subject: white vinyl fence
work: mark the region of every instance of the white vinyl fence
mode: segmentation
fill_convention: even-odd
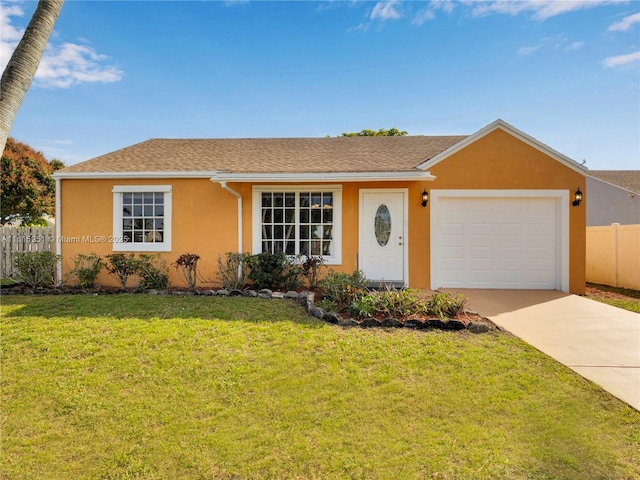
[[[1,227],[2,239],[0,260],[1,278],[7,278],[15,276],[15,263],[16,253],[24,252],[47,251],[55,251],[55,227],[51,226],[44,227]]]

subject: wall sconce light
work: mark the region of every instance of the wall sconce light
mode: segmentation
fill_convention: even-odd
[[[580,190],[578,187],[578,189],[574,195],[574,200],[572,203],[572,204],[574,207],[579,205],[583,199],[583,194]]]
[[[422,207],[426,207],[427,204],[429,199],[429,195],[427,191],[426,192],[426,188],[421,195],[422,203]]]

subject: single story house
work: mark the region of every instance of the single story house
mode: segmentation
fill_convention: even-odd
[[[329,268],[350,273],[358,269],[374,282],[391,282],[421,289],[456,288],[553,289],[582,294],[585,288],[585,255],[586,191],[584,167],[505,122],[499,119],[470,135],[447,136],[227,139],[152,139],[66,168],[54,174],[57,185],[56,209],[57,251],[63,256],[62,269],[69,269],[76,254],[94,252],[102,256],[115,252],[160,252],[170,265],[183,253],[200,254],[199,268],[207,278],[215,278],[218,256],[231,251],[323,255]],[[102,272],[99,283],[116,286],[116,281]],[[171,283],[181,285],[178,274],[171,268]]]
[[[640,170],[589,170],[587,174],[587,189],[589,193],[589,202],[587,210],[587,226],[606,226],[616,223],[623,225],[635,225],[640,224]]]

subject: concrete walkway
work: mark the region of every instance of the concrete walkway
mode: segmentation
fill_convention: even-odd
[[[555,291],[473,290],[458,291],[469,299],[469,308],[488,318],[498,325],[555,359],[640,411],[640,314],[621,309],[582,297]]]

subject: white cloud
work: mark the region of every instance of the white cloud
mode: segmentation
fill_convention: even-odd
[[[53,34],[45,50],[34,79],[34,86],[58,88],[68,88],[75,84],[96,82],[105,83],[120,81],[124,73],[113,65],[105,64],[108,59],[106,55],[98,54],[93,47],[69,42],[57,44],[51,42],[57,36]],[[18,5],[2,6],[0,18],[0,67],[3,71],[25,30],[14,26],[11,17],[24,17],[24,12]]]
[[[370,18],[372,21],[377,19],[385,21],[398,19],[402,17],[401,13],[398,11],[399,1],[397,0],[393,0],[389,1],[382,1],[377,3],[374,7],[371,13]]]
[[[411,23],[419,26],[435,18],[435,14],[433,10],[427,8],[418,13],[414,18]]]
[[[522,56],[526,56],[529,55],[537,50],[541,48],[542,45],[537,45],[535,46],[531,46],[521,47],[518,51],[518,55]]]
[[[585,42],[580,41],[576,41],[565,47],[565,50],[568,51],[574,51],[579,49],[583,47],[585,43]]]
[[[572,11],[592,8],[604,5],[625,2],[628,0],[573,0],[569,1],[557,0],[522,0],[518,1],[510,0],[496,0],[492,1],[484,2],[464,1],[469,5],[473,6],[472,13],[477,16],[483,16],[493,14],[505,14],[516,15],[522,13],[531,12],[534,19],[543,20]]]
[[[640,22],[640,13],[635,13],[637,14],[630,15],[624,18],[620,21],[616,22],[609,26],[608,31],[626,31],[630,29],[633,25]]]
[[[603,62],[603,65],[608,68],[612,68],[630,66],[636,63],[640,63],[640,51],[633,53],[615,56],[606,58]]]

